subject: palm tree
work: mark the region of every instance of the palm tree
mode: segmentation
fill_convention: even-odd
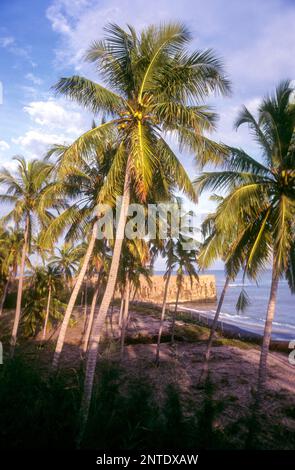
[[[24,227],[24,240],[19,270],[19,274],[16,309],[11,341],[11,355],[13,355],[17,338],[17,335],[21,313],[21,308],[24,278],[25,261],[30,249],[34,219],[42,226],[50,221],[52,216],[48,211],[48,207],[55,208],[59,207],[61,203],[53,198],[45,197],[45,189],[49,184],[49,180],[52,170],[52,165],[44,161],[34,160],[27,163],[23,157],[15,157],[17,164],[17,168],[15,174],[11,173],[8,169],[4,168],[0,171],[0,184],[6,188],[6,194],[0,194],[0,201],[13,205],[13,208],[2,220],[6,221],[13,220],[18,227],[22,223]]]
[[[48,261],[48,265],[53,268],[57,269],[61,272],[66,288],[70,285],[79,265],[79,262],[83,254],[83,250],[81,246],[74,246],[68,242],[65,242],[60,248],[56,248],[55,252]]]
[[[49,319],[51,306],[52,296],[55,296],[62,287],[62,280],[63,274],[58,266],[52,266],[48,265],[44,270],[45,277],[48,290],[48,294],[46,308],[44,323],[42,336],[42,340],[45,341],[46,337],[46,333]]]
[[[96,240],[92,255],[90,260],[89,267],[89,277],[97,276],[95,288],[92,299],[90,310],[85,329],[85,332],[83,340],[83,353],[85,354],[88,348],[89,340],[93,323],[96,306],[98,301],[99,295],[105,283],[110,261],[109,250],[106,243],[106,240]]]
[[[112,203],[120,185],[114,172],[115,160],[120,160],[122,152],[118,148],[118,133],[116,129],[111,129],[89,152],[83,151],[79,154],[79,159],[65,163],[64,158],[70,148],[63,146],[53,146],[49,156],[58,155],[57,167],[60,172],[58,183],[60,187],[60,193],[69,199],[69,207],[54,220],[43,235],[43,243],[52,245],[67,228],[66,241],[86,239],[87,241],[80,267],[67,307],[59,333],[52,364],[53,370],[57,369],[64,342],[67,329],[78,295],[84,280],[95,245],[98,232],[97,221],[101,215],[100,210],[97,206],[101,192],[105,193],[100,202]]]
[[[129,308],[131,292],[132,290],[136,291],[140,285],[140,277],[145,278],[148,283],[150,283],[150,268],[147,266],[150,259],[149,248],[148,243],[144,240],[139,239],[129,240],[125,239],[123,243],[122,252],[122,257],[118,273],[117,284],[122,294],[121,306],[120,310],[121,318],[119,322],[119,326],[121,329],[121,337],[120,358],[123,360],[126,331],[130,319],[129,312]]]
[[[177,289],[176,300],[172,320],[172,343],[174,340],[174,335],[175,319],[177,311],[179,296],[182,285],[184,273],[186,273],[190,276],[191,282],[193,277],[198,277],[193,263],[196,263],[196,251],[192,249],[186,249],[189,248],[185,245],[189,240],[185,233],[187,229],[184,229],[184,233],[179,235],[179,239],[169,238],[164,245],[161,251],[162,255],[166,258],[166,271],[164,275],[165,284],[163,296],[162,310],[161,313],[156,352],[156,364],[159,364],[160,346],[165,317],[169,284],[171,277],[173,271],[177,268],[177,275],[176,279],[177,285]]]
[[[1,246],[0,250],[1,266],[1,274],[3,278],[3,290],[1,299],[0,304],[0,317],[3,311],[4,305],[10,286],[16,277],[18,264],[20,264],[22,248],[23,248],[24,235],[22,231],[9,228],[3,231],[0,236],[0,240]],[[28,262],[28,259],[25,261]]]
[[[214,214],[209,214],[202,224],[202,232],[204,239],[198,257],[198,265],[203,270],[209,268],[214,262],[220,258],[223,260],[225,267],[225,281],[219,299],[211,327],[206,349],[204,362],[199,382],[207,380],[209,371],[209,364],[212,346],[214,337],[218,323],[219,317],[227,290],[229,286],[230,281],[235,279],[239,271],[243,266],[244,259],[241,258],[241,253],[238,254],[239,258],[235,256],[235,241],[238,236],[241,225],[236,225],[228,231],[225,230],[219,231],[216,225],[216,221],[222,209],[223,198],[215,195],[210,198],[218,202],[219,206]],[[242,290],[239,300],[239,309],[244,310],[247,305],[247,298],[245,292]]]
[[[42,331],[42,340],[44,341],[46,337],[46,333],[48,324],[58,321],[62,318],[62,312],[64,308],[64,305],[60,299],[60,294],[63,288],[63,279],[62,274],[58,268],[49,266],[36,266],[33,269],[29,279],[28,278],[29,287],[26,291],[24,296],[23,319],[24,333],[29,336],[34,336],[40,331]]]
[[[73,99],[94,112],[102,112],[110,116],[110,120],[82,135],[63,155],[63,163],[79,158],[81,151],[93,149],[104,137],[108,129],[117,128],[120,133],[121,161],[116,160],[115,172],[119,179],[124,179],[121,207],[108,283],[94,327],[87,364],[82,414],[87,417],[90,402],[98,349],[98,342],[108,309],[114,292],[130,196],[131,184],[139,200],[145,201],[153,180],[153,176],[165,162],[170,174],[174,176],[176,185],[194,198],[194,193],[190,181],[175,154],[164,139],[165,133],[169,131],[176,136],[180,144],[196,154],[200,160],[216,159],[224,149],[205,137],[203,132],[213,129],[215,116],[202,102],[209,93],[216,91],[223,93],[229,91],[229,85],[220,62],[211,51],[188,52],[187,46],[191,38],[190,33],[182,24],[172,23],[160,27],[152,26],[145,29],[139,36],[131,26],[126,31],[114,24],[106,27],[107,35],[105,40],[94,42],[87,55],[88,60],[96,64],[109,88],[104,87],[85,78],[76,76],[61,79],[55,87],[58,92]]]
[[[195,265],[196,265],[197,253],[197,249],[186,249],[185,244],[187,240],[183,235],[180,235],[179,239],[176,241],[174,249],[175,259],[175,263],[173,269],[176,269],[176,282],[177,288],[175,305],[172,318],[171,337],[171,342],[174,343],[175,323],[177,312],[180,293],[182,288],[185,274],[189,276],[191,284],[192,284],[194,278],[198,280],[198,276]]]
[[[228,229],[236,224],[243,225],[235,242],[235,253],[246,257],[244,272],[254,277],[272,261],[272,278],[260,359],[256,402],[259,409],[265,388],[267,375],[267,360],[277,296],[279,277],[286,276],[291,289],[295,293],[294,282],[295,265],[294,260],[295,175],[295,105],[292,101],[293,90],[288,80],[279,84],[274,95],[266,97],[261,103],[258,109],[258,121],[244,106],[236,122],[237,129],[243,122],[249,126],[261,150],[262,162],[256,160],[240,149],[231,148],[231,156],[225,164],[224,171],[203,174],[198,181],[199,189],[218,189],[227,190],[229,194],[225,197],[220,215],[216,221],[219,230]]]
[[[159,364],[159,360],[161,339],[164,324],[166,309],[168,289],[170,280],[175,263],[176,259],[174,252],[174,240],[170,237],[166,242],[162,251],[162,253],[166,258],[166,271],[164,275],[164,279],[165,283],[163,297],[162,307],[160,319],[160,323],[157,342],[156,353],[156,358],[155,360],[157,365]]]

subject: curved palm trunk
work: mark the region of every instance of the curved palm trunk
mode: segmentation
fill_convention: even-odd
[[[156,364],[159,364],[160,347],[161,339],[163,328],[165,316],[166,307],[167,299],[168,288],[171,275],[171,270],[169,270],[167,277],[164,291],[164,295],[162,309],[161,315],[160,324],[158,335],[157,345],[156,354]]]
[[[123,359],[126,330],[127,325],[128,321],[129,304],[130,296],[130,283],[128,274],[126,279],[125,296],[125,303],[123,317],[122,323],[121,338],[120,356],[120,360],[122,360]]]
[[[21,314],[21,308],[23,289],[25,262],[27,254],[28,248],[29,226],[29,217],[27,216],[26,220],[24,238],[24,244],[22,250],[19,278],[18,284],[17,299],[16,309],[15,316],[12,333],[10,354],[13,358],[16,343],[18,330]]]
[[[44,342],[46,337],[46,332],[49,316],[50,306],[51,298],[51,294],[52,286],[50,285],[49,287],[48,296],[46,312],[45,320],[44,325],[42,339]]]
[[[212,324],[208,341],[205,354],[205,358],[201,375],[199,380],[206,380],[208,376],[209,368],[209,363],[211,352],[214,335],[217,327],[219,317],[224,300],[226,292],[227,291],[230,280],[230,279],[227,275],[224,286],[221,293],[215,314],[214,319]]]
[[[7,296],[9,286],[10,282],[10,278],[9,276],[5,284],[1,300],[0,307],[0,316],[2,315],[5,301]]]
[[[92,333],[86,367],[86,372],[85,376],[84,389],[81,406],[81,412],[80,416],[81,420],[81,425],[78,444],[83,435],[88,416],[92,393],[93,384],[96,366],[99,342],[102,330],[106,317],[114,292],[116,284],[124,234],[130,197],[130,176],[129,163],[127,163],[121,209],[116,234],[116,236],[111,264],[107,283],[105,291],[98,314],[95,319]]]
[[[181,284],[178,285],[178,286],[176,298],[175,307],[173,314],[172,323],[171,336],[171,340],[172,344],[174,343],[175,329],[175,322],[177,313],[179,298],[181,288]]]
[[[60,330],[54,354],[52,366],[53,370],[57,370],[61,353],[64,343],[66,333],[70,318],[72,314],[75,304],[78,295],[86,273],[88,266],[93,250],[98,231],[98,226],[96,222],[93,225],[91,237],[86,252],[80,272],[78,276],[73,290],[70,297]]]
[[[274,318],[275,312],[277,293],[278,289],[279,277],[276,272],[275,261],[274,261],[271,286],[269,299],[266,318],[265,324],[264,331],[263,341],[261,349],[260,361],[259,365],[258,382],[256,398],[256,405],[258,409],[259,409],[264,392],[266,383],[267,375],[267,359],[268,355],[272,329],[272,323]]]
[[[99,295],[100,288],[100,284],[99,279],[95,290],[95,291],[93,295],[90,312],[88,320],[88,322],[86,330],[84,337],[83,346],[83,353],[86,354],[88,347],[89,340],[94,318],[95,309],[97,304],[97,300]]]

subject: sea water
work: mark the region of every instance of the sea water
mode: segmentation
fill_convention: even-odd
[[[264,326],[271,283],[271,271],[265,271],[260,277],[257,283],[247,280],[243,281],[242,275],[238,276],[235,281],[230,283],[223,304],[220,319],[226,323],[234,325],[251,332],[262,334]],[[278,340],[295,340],[295,295],[291,294],[286,280],[281,280],[279,284],[275,316],[273,324],[272,338]],[[216,308],[216,304],[208,304],[190,303],[186,305],[199,312],[213,318]],[[243,313],[236,311],[236,304],[240,293],[243,286],[246,291],[250,300],[250,304]],[[225,276],[223,271],[214,270],[205,272],[205,274],[214,274],[216,279],[217,295],[219,296],[225,281]]]

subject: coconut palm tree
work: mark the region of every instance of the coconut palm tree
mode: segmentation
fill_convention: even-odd
[[[219,299],[211,327],[206,349],[204,362],[199,382],[207,380],[209,371],[209,363],[213,341],[223,303],[231,280],[235,279],[240,269],[243,269],[243,264],[245,260],[246,252],[238,252],[237,257],[235,253],[235,243],[238,238],[240,230],[243,230],[244,220],[240,223],[229,227],[228,231],[225,230],[219,231],[216,225],[216,220],[222,212],[222,208],[223,198],[215,195],[210,198],[219,203],[215,213],[209,214],[202,224],[202,233],[204,240],[201,245],[198,257],[198,264],[201,269],[207,269],[217,260],[221,258],[223,260],[225,269],[225,281]],[[242,290],[238,300],[238,306],[237,310],[244,311],[249,303],[246,292]]]
[[[79,265],[79,262],[83,254],[83,248],[79,245],[74,247],[70,242],[65,242],[60,248],[56,248],[54,253],[48,261],[48,266],[60,271],[64,280],[65,286],[66,288],[70,285]]]
[[[29,287],[26,291],[24,296],[23,319],[24,332],[28,336],[34,336],[40,331],[42,331],[42,341],[46,339],[47,325],[61,320],[64,307],[64,305],[60,299],[60,294],[63,288],[63,277],[61,272],[58,268],[49,266],[36,266],[33,269],[28,282]]]
[[[172,23],[165,25],[147,27],[140,35],[131,27],[126,31],[116,25],[107,25],[106,30],[107,34],[105,40],[94,42],[87,55],[88,60],[95,63],[100,71],[108,88],[82,77],[75,76],[61,79],[55,87],[58,92],[76,101],[96,113],[103,112],[109,116],[110,120],[82,135],[63,155],[63,163],[79,158],[80,151],[88,151],[103,139],[107,130],[116,127],[120,132],[121,159],[116,166],[116,174],[120,179],[124,179],[121,208],[108,284],[100,308],[100,314],[96,323],[88,357],[83,403],[84,417],[88,414],[98,348],[98,339],[114,292],[130,196],[131,185],[140,200],[145,201],[153,180],[153,174],[159,170],[160,162],[165,160],[175,178],[176,185],[194,197],[190,181],[174,153],[164,138],[167,132],[174,134],[180,145],[197,154],[200,160],[215,159],[225,150],[206,137],[203,132],[213,129],[215,116],[203,103],[204,98],[214,91],[225,93],[229,90],[229,84],[226,78],[221,64],[212,51],[189,52],[187,47],[191,38],[190,33],[182,24]]]
[[[295,180],[295,106],[292,96],[293,90],[289,81],[285,81],[279,84],[274,95],[266,97],[258,107],[258,119],[257,121],[247,108],[243,108],[236,122],[237,128],[244,123],[248,125],[261,150],[261,161],[256,160],[240,149],[231,148],[231,156],[226,163],[223,171],[202,174],[198,182],[200,190],[211,189],[226,190],[227,194],[222,205],[222,211],[216,222],[219,231],[241,223],[243,226],[236,240],[235,247],[236,254],[246,252],[244,271],[254,277],[271,262],[272,270],[272,278],[259,365],[257,396],[257,405],[259,409],[265,388],[267,375],[267,360],[276,302],[279,279],[283,276],[287,278],[292,291],[294,292],[294,275],[295,271],[294,256]]]
[[[80,150],[79,159],[68,162],[65,167],[64,156],[68,152],[68,147],[58,145],[53,147],[49,153],[50,157],[57,155],[57,167],[60,172],[57,179],[61,194],[69,200],[69,207],[54,220],[48,227],[42,238],[44,244],[50,246],[66,231],[65,240],[72,243],[81,239],[86,240],[86,250],[80,264],[80,268],[67,307],[59,333],[52,364],[53,370],[57,369],[64,342],[67,329],[78,295],[84,280],[95,245],[98,232],[97,222],[102,213],[97,207],[98,202],[113,204],[113,199],[120,193],[121,183],[114,174],[115,160],[120,161],[122,151],[118,147],[118,131],[111,128],[90,152]],[[103,196],[100,201],[100,193],[103,192]]]
[[[0,194],[0,201],[10,204],[14,207],[7,215],[1,219],[5,221],[13,220],[17,226],[23,225],[24,229],[24,240],[18,278],[17,302],[14,322],[11,340],[11,354],[13,355],[17,338],[17,334],[20,320],[24,278],[25,261],[30,249],[34,224],[35,220],[41,227],[49,222],[52,216],[48,210],[49,207],[55,209],[61,206],[62,202],[53,196],[49,197],[45,197],[45,190],[48,185],[52,170],[52,165],[47,162],[39,160],[33,160],[27,163],[23,157],[15,157],[17,164],[17,168],[14,174],[4,167],[0,172],[0,183],[2,187],[6,188],[6,194]]]
[[[193,277],[198,278],[198,277],[194,263],[196,263],[196,250],[191,248],[186,245],[190,239],[186,235],[187,230],[185,228],[183,233],[179,233],[179,238],[175,239],[171,237],[166,242],[161,250],[162,257],[166,257],[166,271],[164,275],[165,284],[164,288],[162,308],[158,336],[156,352],[156,364],[159,364],[159,360],[161,339],[164,324],[167,302],[167,297],[170,279],[173,271],[177,269],[177,278],[176,276],[177,290],[176,299],[172,319],[172,327],[171,331],[172,335],[172,343],[174,340],[174,335],[175,319],[177,311],[179,296],[182,285],[184,274],[188,274],[192,282]]]
[[[162,250],[162,254],[166,259],[166,271],[164,275],[164,282],[165,280],[164,289],[162,307],[160,319],[160,323],[157,342],[156,353],[156,363],[158,366],[159,362],[160,350],[161,338],[164,324],[166,309],[169,284],[173,269],[176,263],[176,257],[174,251],[174,245],[175,241],[171,238],[169,238],[164,245],[164,247]]]
[[[52,300],[52,296],[54,299],[57,295],[59,290],[62,290],[62,283],[63,273],[58,266],[53,266],[47,265],[44,269],[45,282],[47,286],[48,292],[46,307],[44,322],[42,337],[42,340],[45,341],[47,328],[50,317],[51,306]]]
[[[144,278],[149,283],[151,282],[150,277],[151,271],[148,265],[150,260],[149,247],[148,243],[144,240],[135,238],[134,240],[124,240],[122,250],[122,257],[118,273],[117,285],[122,294],[121,304],[123,304],[119,326],[121,329],[121,335],[120,358],[123,360],[126,331],[130,319],[129,310],[130,299],[132,290],[136,292],[140,285],[140,278]]]
[[[2,231],[0,235],[0,241],[1,275],[3,278],[3,288],[2,295],[0,303],[0,317],[3,311],[4,305],[10,286],[13,282],[15,278],[17,273],[17,269],[20,263],[21,259],[21,254],[23,246],[24,238],[24,234],[21,230],[17,230],[10,227],[7,229]],[[28,257],[25,262],[28,263]]]
[[[110,257],[110,250],[107,245],[106,240],[96,240],[92,255],[90,260],[89,267],[89,278],[97,277],[95,284],[95,288],[92,299],[91,304],[90,310],[86,325],[85,332],[83,339],[83,353],[85,354],[88,348],[89,340],[93,323],[95,311],[99,297],[100,293],[105,285],[108,271],[109,267]]]
[[[186,237],[180,235],[179,239],[176,241],[174,249],[175,259],[175,264],[172,270],[176,270],[176,284],[177,288],[175,305],[173,311],[171,331],[171,340],[172,344],[174,343],[175,323],[177,312],[180,293],[183,286],[184,276],[188,274],[192,285],[193,279],[198,280],[198,276],[196,268],[197,253],[198,253],[197,249],[185,249]]]

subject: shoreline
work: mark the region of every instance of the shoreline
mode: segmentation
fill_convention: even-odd
[[[251,330],[239,325],[228,322],[220,318],[217,323],[217,331],[221,332],[225,336],[255,343],[260,345],[262,341],[263,335],[263,331],[255,331]],[[198,321],[205,326],[211,327],[213,320],[210,316],[202,311],[200,311],[191,307],[186,307],[183,305],[178,305],[178,311],[188,314],[191,314],[192,318]],[[272,337],[270,345],[270,349],[279,351],[290,352],[289,344],[292,339],[288,337],[284,338]],[[170,304],[171,307],[174,304]]]

